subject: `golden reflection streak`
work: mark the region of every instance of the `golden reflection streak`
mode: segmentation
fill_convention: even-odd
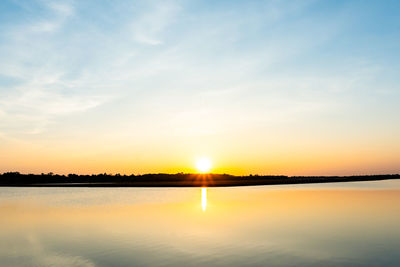
[[[202,210],[205,211],[207,207],[207,187],[202,187],[201,190],[201,202]]]

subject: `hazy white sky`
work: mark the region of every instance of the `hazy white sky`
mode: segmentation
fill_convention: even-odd
[[[400,16],[400,1],[150,1],[98,1],[2,0],[0,4],[0,171],[79,173],[103,172],[128,173],[193,171],[195,158],[205,156],[213,160],[214,172],[276,174],[334,174],[391,173],[400,171]]]

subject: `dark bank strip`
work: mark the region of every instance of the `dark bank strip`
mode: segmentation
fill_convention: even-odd
[[[133,175],[122,175],[118,174],[114,175],[109,174],[79,175],[75,174],[61,175],[51,173],[38,175],[34,174],[22,174],[18,172],[7,172],[0,175],[0,186],[6,186],[43,187],[207,187],[230,186],[245,186],[268,185],[298,184],[321,183],[349,182],[364,181],[372,181],[394,179],[400,179],[400,174],[371,175],[349,176],[285,176],[281,175],[275,176],[251,175],[247,176],[236,176],[225,174],[186,174],[182,173],[174,174],[155,174]]]

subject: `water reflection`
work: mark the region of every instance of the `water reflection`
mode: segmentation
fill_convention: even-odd
[[[315,185],[311,188],[292,186],[217,188],[210,189],[212,200],[207,204],[208,188],[197,188],[0,188],[0,266],[205,266],[391,266],[400,266],[400,227],[400,181],[388,187],[372,187],[358,186],[355,182],[339,188],[335,185]]]
[[[202,210],[205,211],[207,207],[207,189],[208,188],[205,187],[201,188],[201,202]]]

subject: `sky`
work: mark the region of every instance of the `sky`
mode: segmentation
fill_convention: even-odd
[[[236,174],[337,175],[389,173],[400,173],[400,1],[281,0],[261,1],[147,1],[1,0],[0,5],[0,172],[15,171],[26,173],[160,173],[194,172],[196,159],[207,157],[212,163],[212,172]]]

